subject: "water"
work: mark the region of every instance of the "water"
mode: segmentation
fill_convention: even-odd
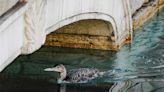
[[[43,47],[38,51],[33,54],[25,56],[20,56],[0,74],[0,92],[78,92],[137,92],[164,92],[164,7],[150,20],[137,30],[134,33],[134,39],[132,44],[126,45],[121,48],[118,52],[107,51],[95,50],[73,49],[68,48],[50,47]],[[64,64],[67,69],[80,68],[84,67],[87,68],[97,68],[103,71],[110,71],[102,76],[94,79],[85,83],[74,84],[72,83],[67,84],[63,83],[64,84],[59,84],[55,81],[59,75],[58,73],[50,72],[44,72],[43,69],[50,67],[57,64]]]

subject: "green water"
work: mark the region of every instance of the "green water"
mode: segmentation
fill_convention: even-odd
[[[64,48],[54,47],[43,47],[36,52],[30,55],[24,56],[20,56],[0,74],[0,92],[60,92],[119,92],[164,92],[164,7],[151,19],[141,27],[134,32],[133,43],[128,45],[123,46],[120,50],[116,52],[108,51],[95,50],[77,49]],[[59,75],[58,73],[50,72],[44,72],[43,69],[53,66],[57,64],[64,64],[67,69],[82,68],[82,67],[93,68],[97,68],[103,71],[110,71],[110,72],[100,77],[95,78],[87,83],[81,84],[57,84],[56,80]]]

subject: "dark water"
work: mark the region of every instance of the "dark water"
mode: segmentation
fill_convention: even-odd
[[[68,48],[50,47],[43,47],[38,51],[33,54],[25,56],[20,56],[0,74],[0,92],[164,92],[164,7],[150,20],[144,25],[134,32],[134,39],[132,44],[123,46],[118,52],[95,50],[73,49]],[[78,68],[86,67],[91,68],[95,67],[103,71],[110,71],[110,72],[100,77],[95,78],[94,80],[88,81],[88,83],[70,84],[58,84],[56,81],[57,77],[59,76],[58,73],[48,72],[43,71],[44,68],[51,67],[56,64],[64,64],[67,69]]]

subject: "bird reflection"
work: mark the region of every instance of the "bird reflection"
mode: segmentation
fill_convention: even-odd
[[[60,84],[59,88],[59,92],[66,92],[66,84]]]

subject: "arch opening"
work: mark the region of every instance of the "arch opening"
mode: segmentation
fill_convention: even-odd
[[[45,45],[52,46],[60,46],[64,47],[79,48],[96,49],[111,50],[115,50],[116,48],[114,44],[115,42],[115,38],[112,24],[110,22],[98,19],[86,19],[84,20],[80,20],[76,22],[69,24],[58,29],[47,35]]]

